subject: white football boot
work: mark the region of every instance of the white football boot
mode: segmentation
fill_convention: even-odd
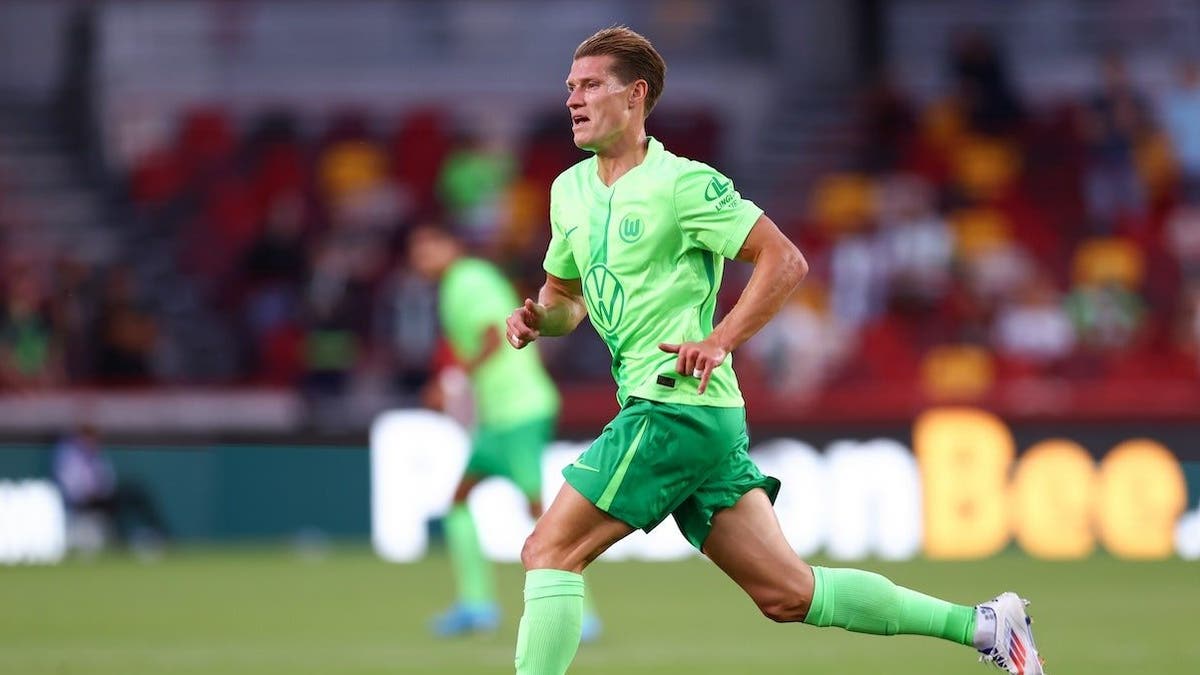
[[[980,661],[991,663],[1013,675],[1044,675],[1043,663],[1034,641],[1031,626],[1031,620],[1025,610],[1028,601],[1011,592],[1005,592],[993,600],[980,604],[976,611],[994,613],[995,621],[995,636],[993,646],[989,649],[981,649]]]

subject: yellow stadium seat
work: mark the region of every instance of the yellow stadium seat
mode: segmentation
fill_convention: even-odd
[[[362,141],[349,141],[336,144],[327,150],[321,160],[319,170],[321,185],[327,195],[335,200],[363,189],[375,186],[384,177],[386,160],[382,152],[370,144]]]
[[[955,235],[956,249],[961,257],[968,259],[974,258],[1008,244],[1012,240],[1011,226],[1006,216],[997,210],[984,208],[958,210],[949,217]]]
[[[1144,253],[1138,246],[1129,240],[1118,237],[1101,237],[1084,241],[1075,251],[1072,270],[1074,283],[1081,285],[1101,285],[1109,283],[1116,283],[1130,290],[1134,290],[1140,287],[1144,279],[1145,267]]]
[[[813,191],[810,209],[813,217],[820,223],[836,232],[843,232],[855,229],[870,218],[873,213],[873,185],[867,177],[859,174],[831,174],[821,179]]]
[[[921,388],[931,398],[937,400],[963,400],[976,399],[986,394],[995,383],[995,367],[991,353],[983,347],[966,344],[951,344],[934,347],[923,358],[920,367]]]
[[[1011,144],[996,140],[977,137],[968,137],[956,144],[953,149],[953,175],[956,182],[964,188],[969,195],[983,199],[993,198],[1002,192],[1016,178],[1021,164],[1018,152]]]

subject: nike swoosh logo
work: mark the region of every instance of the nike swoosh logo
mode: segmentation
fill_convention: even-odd
[[[577,460],[571,465],[580,469],[599,473],[601,471],[594,467],[585,464]]]
[[[731,185],[731,181],[726,181],[723,185],[715,175],[706,188],[705,195],[706,201],[713,201],[721,197],[727,193]]]
[[[570,235],[580,226],[574,226],[564,231],[564,238],[569,239]]]

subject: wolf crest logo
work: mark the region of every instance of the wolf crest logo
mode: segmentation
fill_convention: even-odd
[[[629,215],[622,219],[619,228],[619,235],[621,239],[627,243],[635,243],[642,235],[644,230],[642,220],[635,216]]]

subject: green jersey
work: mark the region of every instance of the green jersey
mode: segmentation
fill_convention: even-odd
[[[482,348],[484,334],[489,326],[494,326],[503,340],[497,351],[470,375],[479,423],[483,426],[502,427],[553,416],[558,412],[559,400],[558,394],[535,349],[515,350],[505,345],[506,318],[520,303],[512,286],[494,265],[479,259],[461,258],[449,267],[441,280],[439,296],[439,310],[442,327],[457,358],[466,361],[476,358]]]
[[[675,373],[676,355],[661,351],[658,344],[703,340],[712,332],[717,293],[721,283],[724,258],[734,258],[763,210],[739,195],[730,180],[707,165],[676,156],[651,137],[644,161],[607,187],[600,181],[596,156],[575,164],[556,179],[551,190],[551,239],[543,267],[551,276],[581,280],[590,320],[613,354],[612,370],[622,406],[630,396],[664,402],[727,407],[744,406],[730,358],[713,371],[706,393],[697,394],[699,379]]]

